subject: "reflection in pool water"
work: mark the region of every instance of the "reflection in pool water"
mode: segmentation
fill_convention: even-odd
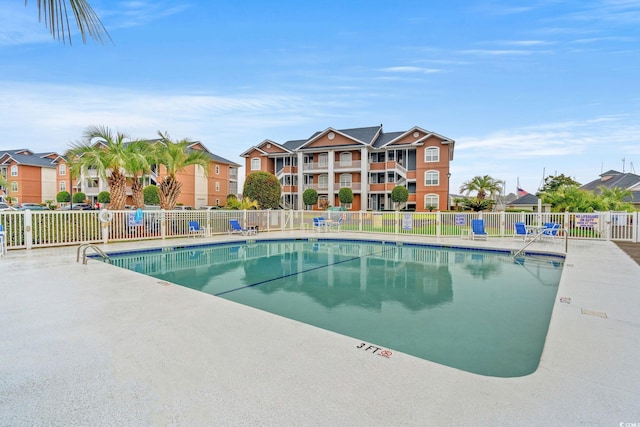
[[[562,263],[560,258],[527,257],[515,259],[506,253],[461,250],[413,245],[396,245],[347,241],[303,241],[283,240],[231,245],[215,245],[158,250],[110,256],[113,264],[352,337],[439,363],[480,374],[506,377],[526,375],[536,370],[541,355],[560,276]]]

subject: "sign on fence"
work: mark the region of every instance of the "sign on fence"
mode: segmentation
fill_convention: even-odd
[[[462,214],[455,214],[454,219],[454,224],[458,226],[462,226],[466,225],[466,215]]]
[[[413,229],[412,224],[413,224],[412,220],[413,216],[410,214],[403,214],[402,221],[402,229],[405,230],[411,230]]]
[[[142,224],[143,214],[141,209],[139,209],[134,212],[130,212],[128,215],[128,224],[130,227],[143,225]]]
[[[591,228],[595,229],[598,224],[599,214],[575,214],[575,226],[583,228]]]

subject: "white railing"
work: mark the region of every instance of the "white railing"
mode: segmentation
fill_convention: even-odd
[[[166,211],[158,210],[144,211],[140,219],[133,210],[121,211],[112,211],[109,223],[100,222],[99,211],[0,211],[0,222],[5,230],[8,250],[44,247],[150,239],[162,239],[189,236],[189,221],[198,221],[208,235],[228,233],[230,219],[238,219],[244,227],[257,227],[259,232],[298,230],[313,230],[313,218],[320,216],[333,220],[341,219],[341,230],[368,233],[385,233],[399,235],[416,235],[447,238],[458,238],[468,233],[472,219],[482,218],[489,237],[514,237],[514,223],[523,222],[528,225],[542,225],[548,222],[560,224],[560,238],[568,231],[568,239],[594,239],[639,242],[639,212],[559,213],[464,212],[395,212],[349,211],[308,211],[286,210],[248,211],[218,210],[208,211]]]

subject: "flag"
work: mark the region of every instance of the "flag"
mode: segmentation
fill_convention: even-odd
[[[528,194],[528,192],[523,189],[519,187],[517,189],[517,194],[520,198],[521,197]]]

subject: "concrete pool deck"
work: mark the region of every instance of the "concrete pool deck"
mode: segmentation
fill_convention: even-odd
[[[86,266],[75,262],[76,247],[12,251],[0,261],[0,426],[37,425],[274,425],[473,425],[581,425],[616,426],[640,422],[640,267],[611,241],[569,241],[569,248],[540,365],[536,372],[524,377],[503,379],[472,374],[396,352],[389,359],[355,348],[361,341],[92,260]],[[237,236],[219,236],[205,239],[182,239],[98,245],[106,251],[244,239]],[[517,249],[523,244],[509,239],[491,239],[487,242],[402,237],[426,243]],[[391,235],[332,233],[325,237],[395,240]],[[535,243],[531,250],[563,251],[564,245]],[[258,238],[301,237],[301,233],[268,233]]]

